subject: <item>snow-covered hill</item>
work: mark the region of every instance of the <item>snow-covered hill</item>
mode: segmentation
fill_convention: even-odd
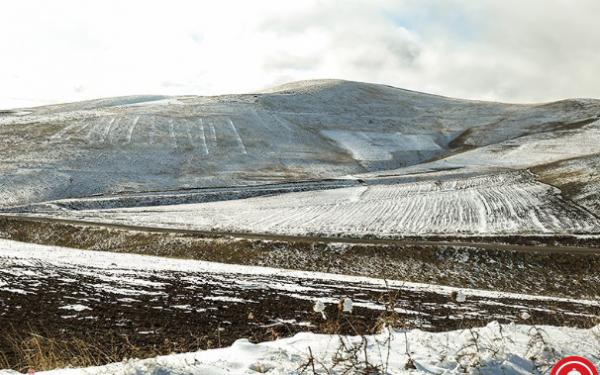
[[[355,174],[399,169],[485,145],[480,154],[461,154],[449,159],[448,165],[465,164],[464,157],[472,164],[506,167],[530,165],[522,161],[530,152],[547,153],[548,148],[562,147],[555,157],[536,158],[533,162],[561,160],[575,153],[588,155],[597,151],[598,126],[587,125],[600,115],[600,102],[593,100],[572,100],[540,105],[519,105],[457,100],[380,85],[331,80],[299,82],[278,87],[261,93],[212,97],[171,97],[157,96],[114,98],[4,112],[0,114],[0,207],[18,206],[52,200],[126,191],[148,191],[269,183],[294,180],[333,178]],[[533,150],[514,146],[514,139],[521,136],[534,137]],[[498,158],[498,147],[514,156]]]

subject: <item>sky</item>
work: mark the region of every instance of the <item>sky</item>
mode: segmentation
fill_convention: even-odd
[[[143,94],[186,95],[211,95],[251,92],[286,82],[309,79],[334,78],[379,83],[453,97],[511,102],[541,102],[573,97],[600,97],[600,0],[362,0],[299,0],[295,1],[271,0],[168,1],[136,0],[5,0],[0,8],[0,108],[23,107],[104,97]]]

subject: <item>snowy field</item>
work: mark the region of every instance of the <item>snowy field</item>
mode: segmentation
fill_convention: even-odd
[[[388,287],[395,287],[407,290],[430,292],[447,295],[460,290],[456,288],[401,281],[324,273],[220,263],[132,254],[82,250],[53,246],[40,245],[0,239],[0,251],[4,264],[20,261],[25,265],[47,264],[48,268],[52,266],[68,265],[74,269],[84,272],[86,268],[95,268],[123,276],[111,280],[128,285],[127,273],[118,270],[136,270],[142,278],[145,272],[163,271],[182,272],[194,272],[205,274],[245,275],[251,277],[257,277],[256,284],[240,283],[249,287],[266,288],[274,288],[282,292],[300,292],[304,290],[315,292],[320,290],[302,287],[297,280],[306,279],[354,284],[375,290],[382,290]],[[462,290],[471,297],[478,297],[524,299],[544,301],[569,302],[600,306],[600,302],[557,298],[478,290],[473,289],[469,291]],[[269,282],[270,277],[284,279],[289,277],[296,286],[287,286],[283,284]],[[21,275],[2,270],[5,278],[9,274],[15,277],[34,275],[26,272]],[[134,280],[130,284],[145,285]],[[8,284],[4,283],[1,290],[5,290]],[[161,286],[149,283],[148,287]],[[268,278],[261,281],[260,277]],[[324,294],[328,290],[321,290]]]
[[[467,178],[460,178],[412,183],[376,184],[323,191],[304,192],[223,202],[130,209],[66,212],[58,214],[91,221],[126,223],[132,225],[169,227],[224,231],[308,235],[362,236],[367,235],[388,236],[447,234],[472,234],[483,235],[506,234],[547,234],[600,233],[600,224],[593,214],[561,197],[559,189],[536,181],[528,172],[506,172]]]
[[[598,329],[562,328],[543,326],[544,322],[560,322],[568,325],[585,323],[589,328],[600,316],[598,301],[570,299],[447,287],[378,279],[145,256],[87,251],[0,240],[0,300],[10,302],[0,306],[2,319],[13,327],[28,324],[27,330],[48,335],[66,334],[85,339],[93,338],[99,346],[125,335],[131,344],[158,345],[166,339],[183,345],[187,337],[211,337],[213,345],[201,344],[200,349],[217,346],[217,341],[232,347],[143,360],[131,360],[92,369],[57,370],[49,374],[202,374],[251,373],[269,369],[273,373],[299,373],[308,360],[310,346],[319,373],[342,373],[346,366],[364,366],[364,350],[359,350],[358,362],[348,361],[334,365],[335,352],[348,358],[354,349],[366,344],[368,364],[387,368],[390,373],[404,373],[409,354],[419,371],[439,373],[445,369],[454,373],[470,368],[488,369],[494,373],[503,368],[510,373],[540,372],[564,354],[595,355],[598,349]],[[260,332],[278,332],[284,336],[307,330],[319,332],[340,317],[336,304],[346,298],[352,299],[347,317],[358,327],[373,324],[386,312],[391,312],[407,328],[421,328],[405,331],[387,331],[364,342],[358,337],[301,333],[294,337],[254,345],[243,337],[255,337]],[[391,292],[398,294],[390,308],[386,301]],[[429,333],[419,329],[455,332]],[[471,329],[465,327],[483,325],[488,327]],[[325,316],[316,307],[321,302]],[[341,339],[349,352],[341,350]],[[501,326],[493,320],[511,324]]]
[[[56,370],[38,373],[48,375],[127,375],[150,374],[173,375],[210,375],[267,373],[276,374],[338,374],[361,373],[369,369],[388,374],[451,374],[474,373],[511,375],[524,374],[546,374],[558,360],[571,354],[591,358],[597,367],[600,363],[597,355],[600,344],[600,327],[585,329],[564,328],[545,326],[503,325],[493,322],[482,328],[436,333],[423,332],[419,330],[391,331],[379,335],[358,337],[302,333],[293,337],[265,343],[254,344],[245,339],[240,339],[227,348],[172,355],[142,360],[132,359],[100,367]],[[7,375],[15,373],[9,370],[0,370],[0,374]]]

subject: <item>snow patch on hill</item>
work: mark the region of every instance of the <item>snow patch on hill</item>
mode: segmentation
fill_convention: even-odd
[[[437,151],[443,149],[435,141],[433,136],[429,135],[409,134],[405,134],[396,132],[392,133],[364,132],[355,132],[339,130],[331,130],[327,131],[321,131],[324,135],[332,139],[344,148],[352,153],[353,157],[358,160],[369,161],[393,160],[393,152],[420,151],[434,151],[433,154]]]

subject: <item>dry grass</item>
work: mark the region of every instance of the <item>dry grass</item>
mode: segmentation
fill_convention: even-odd
[[[406,327],[411,324],[403,320],[396,310],[400,296],[397,291],[390,291],[384,298],[385,309],[375,321],[366,321],[351,312],[343,312],[342,301],[337,306],[331,306],[327,312],[327,319],[320,325],[319,330],[325,333],[339,336],[339,345],[329,362],[324,358],[316,358],[310,349],[306,360],[298,369],[299,374],[310,374],[314,375],[335,373],[344,374],[379,375],[388,374],[389,361],[391,353],[391,331],[395,328]],[[379,355],[372,359],[368,354],[369,342],[365,334],[386,334],[383,340],[374,340],[378,348]],[[410,355],[407,351],[408,360],[406,364],[406,368],[414,368]],[[360,337],[361,341],[353,341],[344,335]]]
[[[21,372],[36,371],[44,371],[59,368],[98,366],[121,361],[127,357],[132,358],[148,358],[173,352],[173,347],[166,341],[162,347],[133,345],[126,336],[114,337],[110,345],[97,346],[92,338],[86,339],[75,337],[49,337],[31,330],[27,332],[19,332],[13,328],[3,329],[0,339],[4,348],[9,348],[4,352],[0,352],[0,368],[10,368]]]
[[[65,339],[48,338],[35,333],[21,334],[14,332],[4,332],[2,340],[8,343],[11,350],[10,357],[5,354],[0,359],[0,368],[11,368],[23,372],[31,370],[40,371],[48,370],[57,368],[95,366],[108,362],[113,362],[118,359],[102,348],[95,347],[92,343],[77,338]]]

